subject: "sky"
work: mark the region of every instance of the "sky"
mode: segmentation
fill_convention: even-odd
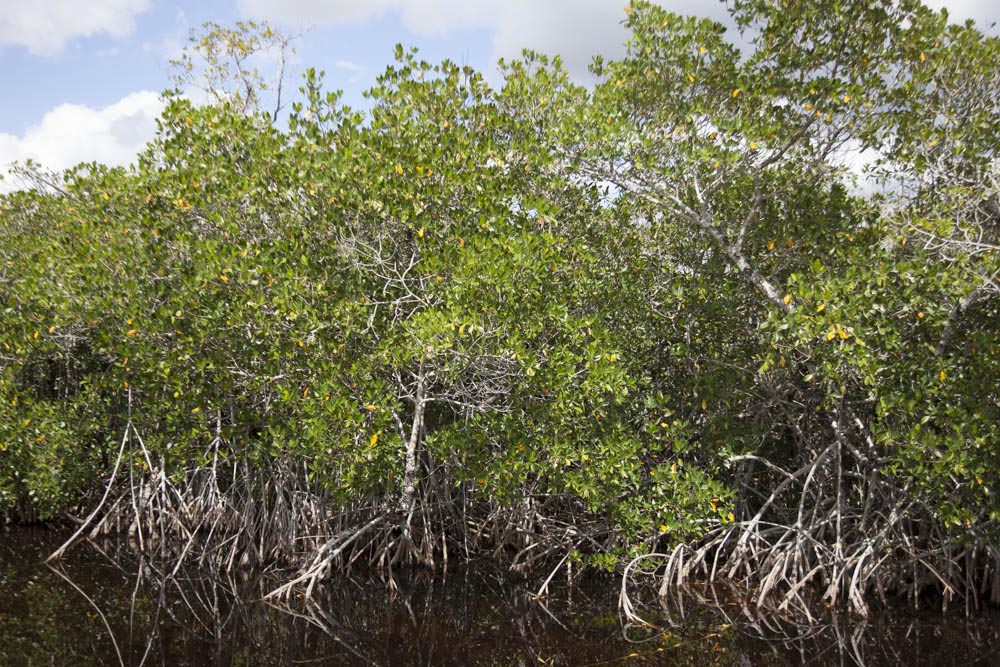
[[[390,63],[395,43],[418,47],[421,57],[433,62],[447,58],[495,74],[497,58],[517,55],[525,48],[561,55],[572,73],[585,78],[587,65],[597,52],[610,58],[621,53],[626,35],[621,23],[626,0],[0,0],[0,86],[6,101],[0,105],[0,175],[11,162],[31,159],[57,171],[90,160],[115,165],[128,164],[155,132],[155,120],[164,106],[159,93],[171,86],[169,62],[179,54],[190,31],[210,21],[229,26],[242,19],[265,20],[288,33],[300,34],[292,74],[306,66],[327,70],[327,87],[344,91],[346,104],[361,104],[361,94]],[[953,20],[975,19],[981,26],[1000,21],[1000,0],[930,0],[934,8],[947,7]],[[724,4],[711,0],[657,0],[673,12],[707,16],[731,25]],[[10,177],[0,183],[0,193],[17,185]]]

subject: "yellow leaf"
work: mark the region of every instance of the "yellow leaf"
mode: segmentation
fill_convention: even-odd
[[[688,76],[689,82],[693,83],[695,82],[695,78],[693,74],[689,74]]]
[[[850,337],[850,334],[847,332],[842,328],[840,328],[838,333],[841,339],[846,339]]]
[[[23,420],[23,426],[26,427],[30,424],[31,420],[30,418]]]
[[[660,532],[667,532],[668,530],[668,526],[664,525],[660,525],[659,528]]]
[[[774,249],[775,245],[775,240],[770,240],[767,246],[767,247],[769,251]]]
[[[737,98],[740,94],[741,90],[738,88],[732,92],[732,96],[733,98]]]
[[[33,338],[36,339],[40,336],[39,331],[36,330],[33,335]]]
[[[201,408],[199,407],[197,407],[192,410],[192,414],[197,414],[201,412]]]
[[[787,248],[791,248],[792,247],[794,243],[792,239],[791,238],[787,238],[785,243]]]
[[[727,516],[728,520],[730,521],[734,521],[735,517],[733,512],[730,511]]]
[[[418,237],[423,238],[424,234],[424,229],[423,227],[418,230]]]
[[[701,409],[703,410],[707,410],[707,401],[703,399],[701,403]]]
[[[372,411],[377,411],[379,407],[373,404],[368,404],[365,406],[367,410]]]
[[[126,332],[127,337],[128,336],[132,336],[136,334],[137,332],[137,330],[135,329],[131,329]]]
[[[370,446],[375,446],[378,440],[378,434],[376,433],[371,436],[370,441]]]
[[[395,167],[395,170],[398,175],[402,175],[404,172],[403,173],[403,169],[398,163]]]
[[[50,334],[54,333],[56,327],[53,325],[48,329],[48,333]]]
[[[828,341],[834,339],[836,336],[836,332],[832,331],[830,331],[827,335],[826,337]]]
[[[940,375],[940,381],[943,382],[946,380],[946,372],[943,370],[941,370]]]
[[[222,282],[228,282],[229,280],[228,276],[225,275],[225,274],[221,274],[220,273],[219,278]]]
[[[787,305],[791,303],[793,298],[791,294],[786,294],[783,299],[783,303]]]
[[[919,60],[923,63],[926,59],[925,53],[923,52],[922,51],[919,55]]]
[[[615,357],[617,356],[613,353],[609,355],[609,361],[611,362],[615,362],[617,357]]]
[[[817,306],[815,313],[816,312],[817,314],[824,311],[826,306],[822,303]]]

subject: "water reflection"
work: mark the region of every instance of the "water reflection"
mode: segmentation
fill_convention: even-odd
[[[615,581],[587,580],[568,599],[566,586],[551,585],[553,596],[541,601],[531,599],[530,587],[510,581],[503,571],[484,566],[453,571],[443,578],[420,573],[398,578],[390,585],[376,579],[339,579],[310,600],[294,599],[284,608],[261,601],[281,580],[274,571],[257,575],[210,576],[194,567],[136,559],[124,546],[81,544],[52,570],[39,564],[60,540],[48,531],[15,530],[0,533],[0,665],[80,665],[240,667],[283,665],[453,665],[457,666],[720,665],[954,665],[997,664],[1000,642],[996,617],[970,623],[923,617],[873,619],[864,623],[839,618],[819,627],[746,609],[731,592],[701,590],[663,606],[651,598],[649,619],[660,628],[625,626],[624,631],[617,612]]]
[[[800,617],[786,610],[754,606],[738,587],[721,584],[702,584],[660,597],[658,585],[628,592],[632,602],[643,611],[639,615],[646,623],[626,623],[623,633],[637,644],[684,642],[700,627],[704,638],[718,638],[713,650],[724,650],[728,647],[752,647],[753,661],[744,654],[739,665],[847,665],[863,667],[906,665],[1000,665],[1000,613],[993,609],[971,618],[932,612],[901,609],[883,610],[868,618],[832,613],[818,613],[810,618]]]

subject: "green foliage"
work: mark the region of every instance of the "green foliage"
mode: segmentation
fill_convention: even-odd
[[[131,420],[172,476],[206,464],[221,438],[225,457],[260,468],[289,458],[305,465],[312,483],[342,504],[391,498],[405,514],[431,484],[443,484],[485,506],[515,508],[554,498],[600,523],[588,540],[570,540],[601,563],[682,540],[694,541],[756,517],[802,530],[806,495],[838,516],[836,538],[815,518],[817,543],[876,530],[873,503],[909,497],[907,519],[935,526],[920,533],[959,544],[988,538],[998,515],[998,317],[997,42],[912,2],[735,2],[734,16],[758,36],[744,56],[712,21],[681,17],[646,2],[633,2],[625,19],[632,35],[622,60],[594,63],[595,88],[575,86],[557,60],[531,53],[502,65],[503,85],[494,91],[479,73],[448,61],[434,65],[403,49],[369,92],[367,113],[343,107],[310,69],[284,130],[260,107],[261,77],[245,64],[257,52],[289,41],[264,26],[213,27],[181,61],[181,82],[193,82],[202,61],[217,104],[199,107],[172,93],[155,141],[128,170],[82,165],[46,186],[0,198],[0,332],[0,507],[49,516],[90,503],[104,481],[125,424]],[[866,147],[879,152],[873,172],[893,186],[872,197],[853,194],[841,155]],[[811,465],[814,472],[795,498],[780,481]]]

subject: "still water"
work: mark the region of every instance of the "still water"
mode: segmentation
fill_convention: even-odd
[[[396,575],[394,587],[379,579],[341,578],[310,603],[298,599],[284,609],[260,601],[280,580],[271,575],[223,580],[192,568],[173,569],[111,548],[77,545],[55,569],[41,563],[65,536],[38,529],[0,529],[0,667],[66,665],[218,667],[373,665],[382,666],[606,666],[610,667],[730,665],[736,667],[791,665],[1000,665],[1000,616],[992,612],[970,620],[933,613],[894,613],[869,622],[838,618],[816,628],[749,613],[734,602],[706,604],[693,601],[648,617],[661,628],[623,627],[617,612],[617,583],[612,579],[594,579],[556,586],[544,601],[535,600],[530,585],[510,580],[503,571],[483,565],[449,570],[446,577],[423,574]]]

